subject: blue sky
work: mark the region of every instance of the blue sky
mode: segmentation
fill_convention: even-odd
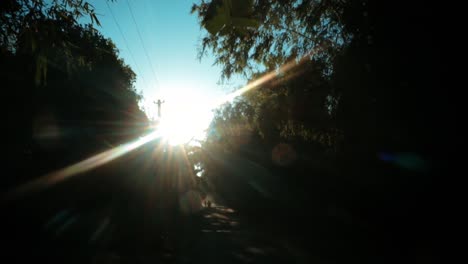
[[[197,58],[198,44],[204,33],[200,28],[196,15],[190,15],[190,8],[195,0],[173,0],[169,1],[143,0],[120,0],[108,3],[128,43],[128,48],[114,20],[105,0],[88,0],[95,8],[101,23],[100,31],[107,37],[112,39],[120,51],[120,55],[132,68],[137,74],[136,88],[143,93],[145,100],[143,104],[149,117],[154,117],[156,110],[153,101],[160,98],[166,100],[166,104],[163,108],[163,117],[165,112],[180,111],[182,105],[193,104],[192,108],[198,105],[206,105],[207,101],[214,100],[228,93],[245,82],[242,78],[235,78],[224,84],[219,84],[221,70],[219,66],[213,66],[214,58],[210,55],[203,58],[201,62]],[[133,12],[137,26],[133,21],[128,4]],[[137,27],[141,34],[143,44],[138,34]],[[143,45],[146,49],[148,56],[146,56]]]

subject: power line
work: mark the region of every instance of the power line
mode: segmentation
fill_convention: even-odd
[[[143,41],[143,39],[137,24],[131,7],[129,1],[127,0],[127,5],[130,11],[132,19],[135,25],[138,35],[144,51],[147,58],[152,72],[156,82],[156,83],[159,88],[159,83],[157,77],[155,73],[154,68],[151,62],[151,60],[149,56]]]
[[[126,39],[120,26],[116,19],[114,14],[108,2],[109,1],[105,1],[107,6],[116,25],[123,39],[128,51],[129,51],[130,56],[134,63],[137,70],[140,74],[145,87],[148,88],[148,85],[144,77],[143,76],[141,69],[138,66],[137,62],[134,57],[129,46],[127,39]]]
[[[151,3],[154,3],[154,1],[150,0],[148,0],[146,3],[147,8],[149,12],[151,20],[151,24],[152,28],[157,29],[157,26],[158,24],[156,19],[157,15],[154,9],[154,5]],[[158,62],[159,61],[155,60],[155,69],[157,73],[159,69],[159,67]],[[157,46],[153,43],[152,42],[153,46]],[[152,41],[152,38],[150,38],[150,41]],[[161,91],[161,87],[159,87],[160,89]],[[149,3],[147,2],[149,1]]]

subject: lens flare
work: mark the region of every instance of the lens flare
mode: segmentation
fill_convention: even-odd
[[[71,177],[94,169],[119,157],[143,145],[160,137],[160,133],[156,130],[145,136],[139,139],[129,143],[121,145],[74,164],[59,170],[52,172],[18,187],[6,194],[6,200],[17,198],[27,193],[43,190]]]

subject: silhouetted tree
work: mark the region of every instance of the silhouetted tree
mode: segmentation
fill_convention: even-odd
[[[2,3],[0,11],[0,20],[5,21],[0,28],[2,37],[0,59],[1,78],[4,82],[4,94],[8,101],[2,107],[6,123],[10,125],[5,138],[9,138],[7,146],[12,174],[8,177],[13,180],[24,174],[30,177],[64,165],[111,146],[136,138],[144,132],[149,121],[138,105],[141,96],[134,87],[135,73],[118,56],[118,51],[112,41],[103,37],[91,24],[81,25],[77,21],[82,15],[89,14],[93,22],[98,23],[91,5],[81,1],[7,1]]]
[[[431,38],[439,31],[446,32],[437,17],[439,6],[422,2],[334,1],[267,1],[203,1],[192,6],[206,32],[201,42],[201,56],[207,50],[213,53],[223,68],[222,76],[228,78],[235,73],[245,74],[252,82],[266,72],[277,72],[274,79],[245,94],[236,102],[222,107],[213,121],[212,130],[204,149],[205,153],[231,153],[270,169],[272,175],[282,175],[276,186],[287,186],[284,196],[294,197],[299,205],[313,205],[313,213],[327,217],[315,219],[325,225],[334,225],[336,218],[344,222],[347,214],[353,222],[365,221],[366,237],[359,236],[360,241],[376,241],[397,250],[395,254],[388,254],[387,258],[410,259],[415,257],[410,249],[417,245],[434,258],[437,254],[433,249],[438,238],[421,239],[425,229],[437,222],[429,216],[437,182],[447,163],[441,153],[447,153],[450,144],[444,144],[442,138],[450,133],[446,129],[452,121],[448,93],[440,92],[444,72],[442,60],[444,44],[442,38]],[[271,156],[276,144],[288,144],[297,152],[297,161],[287,166],[277,166]],[[214,154],[205,166],[207,175],[217,174],[226,183],[232,183],[236,177]],[[238,126],[253,135],[250,142],[240,147],[237,134],[232,132]],[[288,62],[297,63],[290,73],[281,71],[281,66]],[[239,188],[231,188],[235,198],[244,200]],[[300,209],[291,214],[300,217]],[[352,225],[354,231],[362,227]],[[419,227],[418,222],[428,223]],[[331,229],[342,228],[338,224]],[[369,254],[362,250],[363,257]],[[283,151],[291,148],[282,146]],[[255,171],[249,177],[255,178]]]

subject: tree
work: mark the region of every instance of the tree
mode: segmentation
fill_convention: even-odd
[[[8,165],[12,167],[13,175],[25,175],[33,177],[84,158],[96,152],[136,138],[144,132],[149,121],[138,105],[141,96],[133,86],[136,76],[132,70],[118,55],[118,51],[111,39],[106,39],[91,25],[81,25],[74,20],[82,8],[86,11],[81,1],[55,1],[48,3],[40,1],[10,1],[15,8],[11,9],[3,7],[1,19],[14,19],[13,29],[2,27],[2,34],[6,34],[8,42],[2,42],[0,57],[1,78],[4,83],[4,95],[8,102],[2,105],[2,113],[6,113],[5,121],[11,127],[6,132],[5,138],[9,138],[7,149],[10,154]],[[59,14],[57,10],[64,12],[65,17]],[[20,177],[12,177],[13,181],[17,181]]]
[[[336,139],[341,133],[334,122],[341,97],[340,93],[330,81],[333,71],[334,58],[349,44],[352,38],[351,32],[347,31],[342,20],[347,2],[343,1],[204,1],[193,6],[192,12],[197,13],[201,24],[207,32],[201,43],[200,58],[207,49],[215,55],[217,63],[223,67],[222,78],[228,78],[234,73],[241,73],[252,81],[269,72],[276,71],[286,62],[297,65],[287,72],[279,72],[274,81],[261,85],[261,88],[245,96],[256,105],[255,125],[262,136],[275,134],[270,139],[299,137],[310,141],[314,138],[331,142],[331,133]],[[266,131],[276,131],[272,134]],[[319,135],[328,130],[324,135]],[[331,145],[337,145],[336,141]]]
[[[5,0],[0,6],[0,46],[3,52],[9,52],[16,53],[18,48],[19,42],[34,55],[36,67],[35,79],[36,85],[45,80],[47,69],[47,53],[52,49],[61,51],[63,56],[67,56],[70,64],[79,63],[71,56],[69,56],[70,51],[73,47],[73,43],[66,41],[63,37],[63,32],[58,24],[71,26],[79,24],[78,20],[88,15],[92,25],[95,24],[100,25],[99,21],[92,5],[85,1],[73,0],[54,0],[50,1],[34,0]],[[52,21],[57,23],[48,23]]]
[[[260,1],[249,1],[214,0],[212,1],[203,1],[199,4],[194,4],[191,11],[198,14],[201,26],[207,30],[207,34],[202,40],[201,45],[200,58],[209,50],[215,55],[217,64],[223,66],[222,77],[229,78],[233,73],[242,74],[250,77],[252,73],[265,68],[270,71],[275,69],[292,59],[299,59],[303,57],[320,58],[330,62],[336,52],[342,49],[349,41],[351,36],[344,31],[341,19],[345,1],[316,1],[312,0],[302,1],[291,0],[279,1],[264,0]]]
[[[344,228],[335,222],[344,220],[335,209],[341,209],[355,223],[362,220],[367,223],[364,227],[352,224],[341,235],[359,230],[360,234],[333,241],[333,247],[348,238],[354,245],[341,245],[344,251],[358,244],[365,248],[359,258],[368,257],[374,245],[391,240],[391,252],[410,252],[413,244],[421,245],[429,256],[436,258],[438,254],[433,250],[438,238],[430,236],[438,231],[426,233],[437,225],[437,220],[430,216],[438,209],[434,197],[448,164],[447,158],[441,156],[453,145],[445,142],[449,139],[455,111],[450,106],[451,92],[443,92],[445,74],[443,58],[446,54],[444,38],[434,37],[439,32],[447,32],[445,22],[450,20],[443,18],[443,6],[430,3],[397,1],[386,2],[364,1],[252,1],[247,4],[247,18],[257,20],[257,26],[237,24],[231,19],[221,19],[216,16],[238,17],[237,13],[229,10],[236,4],[226,1],[203,1],[192,9],[199,15],[201,26],[208,31],[201,43],[201,52],[211,51],[223,69],[222,75],[227,78],[234,73],[243,73],[253,82],[261,73],[276,71],[276,78],[247,93],[240,101],[246,101],[254,109],[252,114],[242,114],[249,120],[247,126],[260,135],[255,142],[265,147],[260,152],[263,159],[254,159],[249,156],[255,144],[251,143],[239,151],[227,144],[233,137],[219,129],[217,134],[226,136],[216,144],[256,163],[262,166],[271,166],[271,148],[281,140],[297,149],[298,161],[286,167],[276,167],[272,170],[283,176],[278,185],[289,187],[285,195],[303,199],[298,204],[307,204],[311,212],[327,216],[316,224],[333,225],[332,230]],[[330,152],[307,143],[308,132],[317,128],[326,128],[336,132],[339,145],[329,160]],[[236,123],[226,118],[237,111],[235,104],[225,108],[213,127],[221,129]],[[277,70],[288,61],[298,62],[288,81],[288,74]],[[392,260],[413,259],[412,253],[399,253],[386,256]],[[302,89],[309,86],[314,89],[310,96]],[[223,176],[230,170],[225,168],[215,172]],[[323,236],[323,240],[333,239],[334,233]],[[309,234],[302,223],[300,233]],[[330,248],[321,248],[317,254],[323,254]],[[290,135],[302,135],[298,141]],[[353,257],[359,256],[358,251],[353,251]],[[279,210],[289,210],[278,205]],[[263,208],[260,202],[254,206]],[[301,63],[304,58],[310,63]],[[314,69],[315,64],[323,65]]]

